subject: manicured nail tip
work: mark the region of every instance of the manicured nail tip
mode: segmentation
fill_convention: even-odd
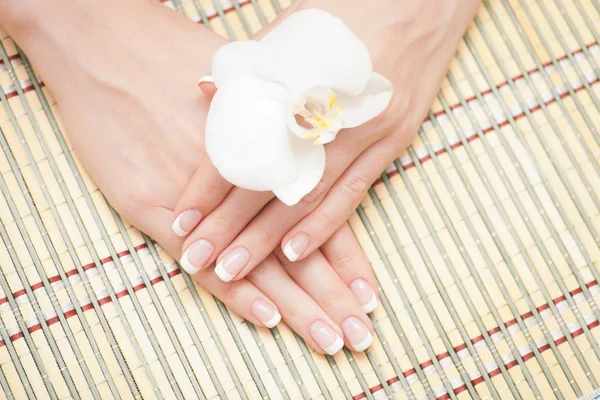
[[[225,282],[230,282],[235,276],[228,273],[225,269],[223,265],[222,261],[217,264],[214,271],[221,281]]]
[[[180,261],[181,268],[182,267],[188,274],[192,275],[196,274],[200,269],[193,266],[189,261],[186,253],[185,252]]]
[[[362,306],[363,310],[367,313],[371,313],[372,312],[376,309],[378,305],[378,301],[377,297],[373,292],[373,296],[371,300],[366,304]]]
[[[178,236],[182,237],[186,236],[189,232],[187,232],[181,229],[180,224],[181,213],[175,220],[172,225],[172,229],[174,233]]]
[[[201,78],[198,82],[198,86],[199,85],[203,83],[214,83],[214,79],[210,74],[209,76],[205,76]]]
[[[336,339],[334,343],[331,345],[323,349],[326,353],[330,355],[334,355],[341,350],[344,345],[343,339],[338,335],[336,335]]]
[[[264,322],[264,325],[269,328],[272,328],[276,326],[280,322],[282,318],[279,312],[275,311],[275,313],[272,318],[268,321]]]
[[[284,250],[284,254],[289,261],[291,262],[295,262],[299,257],[299,255],[295,253],[291,245],[291,241],[290,241],[285,245]]]
[[[361,352],[366,350],[366,349],[370,347],[373,341],[373,335],[369,332],[368,334],[360,343],[356,344],[352,344],[353,349],[357,352]]]

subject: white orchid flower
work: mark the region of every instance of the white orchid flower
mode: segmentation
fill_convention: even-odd
[[[332,141],[341,129],[356,127],[374,118],[386,109],[392,96],[393,86],[387,79],[373,71],[370,56],[366,46],[340,19],[322,10],[310,9],[293,13],[259,41],[240,41],[229,43],[218,50],[212,61],[212,77],[203,78],[214,82],[218,90],[211,103],[206,126],[206,150],[211,160],[222,176],[234,185],[250,190],[271,191],[285,204],[294,205],[316,187],[325,170],[325,150],[323,145]]]

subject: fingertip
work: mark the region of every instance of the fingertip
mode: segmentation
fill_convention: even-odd
[[[194,267],[190,262],[188,258],[188,252],[185,252],[181,258],[179,262],[180,265],[184,270],[186,272],[190,275],[193,275],[197,273],[200,269],[201,268]]]
[[[362,309],[368,314],[374,311],[377,307],[379,302],[377,296],[373,293],[372,299],[366,304],[362,305]]]
[[[211,75],[207,75],[200,78],[197,84],[200,88],[203,84],[213,84],[214,86],[214,79]]]
[[[202,213],[196,210],[190,209],[191,210],[186,210],[180,213],[173,222],[171,227],[173,232],[180,237],[184,237],[188,235],[198,224],[202,218]]]
[[[256,319],[267,328],[272,328],[281,322],[282,317],[277,308],[272,304],[262,299],[257,299],[252,305],[252,312]]]
[[[292,247],[290,242],[288,241],[284,247],[283,252],[287,259],[291,262],[295,262],[299,257],[299,255],[295,253],[295,252]]]
[[[172,228],[173,231],[177,236],[182,237],[186,236],[189,232],[183,231],[181,228],[180,223],[180,219],[181,215],[180,215],[173,221]]]
[[[331,345],[323,349],[326,353],[332,356],[338,353],[344,346],[344,342],[342,338],[338,335],[336,338],[335,342]]]
[[[210,99],[214,96],[217,90],[216,86],[215,86],[213,77],[211,76],[206,76],[202,78],[198,81],[198,85],[204,95]]]
[[[215,272],[220,279],[225,282],[229,282],[233,280],[238,280],[244,277],[242,273],[247,266],[251,258],[250,252],[244,246],[239,246],[228,252],[217,264],[215,268]]]
[[[216,266],[214,271],[221,281],[226,282],[226,283],[232,281],[235,277],[235,276],[227,272],[224,267],[223,262],[224,261],[220,261]]]
[[[282,318],[280,313],[276,311],[272,318],[268,321],[264,322],[264,325],[268,328],[272,328],[276,326],[281,322]]]
[[[351,344],[354,351],[359,352],[363,352],[371,346],[374,338],[372,334],[369,332],[364,339],[360,342],[355,344]]]
[[[309,236],[305,233],[296,233],[283,247],[283,252],[286,257],[290,262],[294,262],[300,259],[300,257],[305,256],[306,251],[310,244],[311,240]]]
[[[344,341],[339,333],[333,327],[321,320],[315,320],[309,327],[309,333],[316,345],[326,353],[333,356],[334,355],[341,350],[344,345]]]
[[[372,324],[370,322],[366,323],[356,316],[352,316],[345,319],[342,323],[342,329],[347,342],[349,342],[352,349],[357,352],[361,352],[370,347],[373,342]]]
[[[378,305],[378,300],[376,292],[368,282],[360,278],[353,281],[349,286],[354,296],[363,309],[367,314],[370,313],[376,309]]]

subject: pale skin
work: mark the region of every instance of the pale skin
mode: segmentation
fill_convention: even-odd
[[[192,277],[246,319],[258,325],[272,325],[277,313],[319,353],[339,351],[336,335],[351,349],[362,351],[374,332],[366,312],[373,308],[378,285],[366,259],[345,221],[373,180],[408,145],[426,111],[460,39],[477,6],[477,1],[452,1],[442,8],[436,1],[423,0],[417,8],[412,2],[376,0],[356,7],[346,0],[297,1],[280,18],[299,8],[319,7],[341,17],[370,48],[376,71],[387,76],[397,88],[389,112],[365,126],[342,133],[327,148],[328,165],[322,183],[297,206],[286,207],[267,192],[252,192],[235,188],[221,178],[204,152],[202,130],[214,88],[204,84],[201,92],[196,85],[199,78],[209,74],[212,55],[226,40],[151,0],[66,1],[22,0],[18,2],[0,0],[0,23],[26,52],[39,74],[58,102],[61,118],[77,156],[113,207],[128,221],[151,236],[177,259],[194,244],[209,255],[188,257],[201,270]],[[239,247],[248,252],[247,263],[226,284],[209,268]],[[298,261],[291,263],[281,252],[287,242],[300,232],[310,238]],[[184,211],[197,210],[180,219],[177,233],[173,232],[173,221]],[[364,15],[377,19],[377,24],[364,24]]]

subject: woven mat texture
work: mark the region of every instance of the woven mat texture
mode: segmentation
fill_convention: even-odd
[[[385,171],[349,220],[378,277],[381,304],[372,317],[378,339],[364,355],[345,350],[332,358],[315,354],[284,323],[270,331],[247,323],[190,280],[167,253],[113,212],[79,164],[60,127],[55,101],[11,39],[0,28],[0,320],[0,399],[94,398],[237,399],[513,398],[576,399],[600,388],[600,84],[600,6],[597,0],[487,0],[465,35],[450,70],[413,145]],[[233,40],[246,38],[273,19],[290,2],[273,0],[171,0],[165,4]]]

